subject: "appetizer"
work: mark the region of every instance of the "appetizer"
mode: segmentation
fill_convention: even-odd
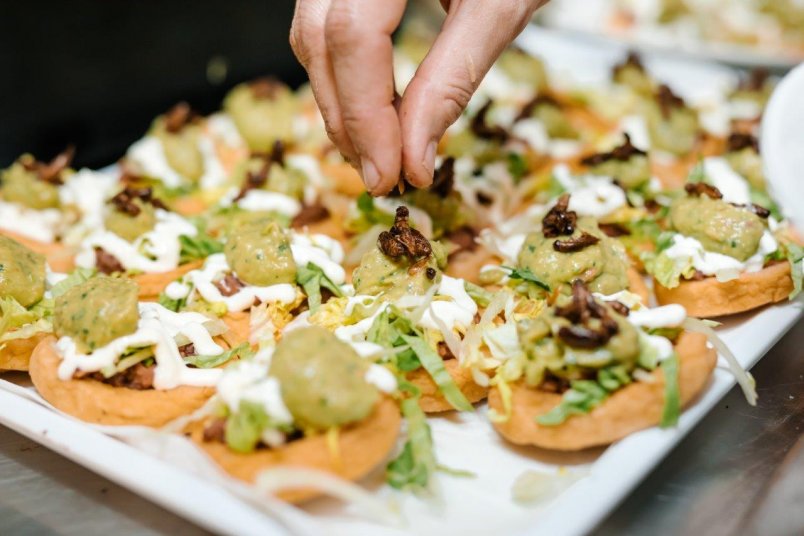
[[[645,269],[655,278],[654,290],[659,303],[680,303],[692,316],[713,317],[738,313],[783,300],[795,295],[795,287],[800,288],[801,248],[788,241],[780,243],[771,230],[770,210],[755,204],[734,204],[726,202],[718,188],[704,182],[696,182],[685,185],[686,194],[672,202],[668,218],[671,231],[663,235],[656,252],[645,255]]]
[[[395,445],[400,429],[400,413],[395,401],[386,395],[396,390],[396,381],[390,372],[361,358],[352,347],[321,327],[304,327],[288,333],[274,348],[264,348],[251,359],[238,362],[225,371],[217,387],[219,403],[214,413],[202,421],[191,424],[188,430],[193,440],[224,470],[238,479],[253,483],[262,471],[279,466],[298,466],[322,470],[350,480],[358,480],[386,459]],[[279,493],[280,498],[292,502],[307,500],[318,494],[314,489],[290,489]]]
[[[223,372],[219,367],[234,357],[242,348],[227,349],[224,339],[226,325],[197,312],[173,313],[155,302],[139,302],[137,284],[128,279],[99,276],[75,286],[56,299],[52,320],[54,337],[47,337],[37,345],[30,359],[30,376],[38,392],[57,409],[85,421],[99,424],[160,426],[201,407],[214,392],[214,387]]]
[[[601,296],[592,293],[579,279],[572,284],[572,297],[563,297],[535,318],[520,322],[516,328],[524,351],[519,359],[507,362],[497,373],[501,381],[490,391],[489,404],[499,418],[493,420],[494,428],[510,442],[558,450],[577,450],[611,443],[641,429],[659,424],[670,427],[677,421],[679,413],[708,383],[716,362],[716,351],[707,347],[705,335],[687,332],[681,328],[686,316],[683,306],[674,305],[649,309],[632,300],[633,310],[620,301],[623,295]]]

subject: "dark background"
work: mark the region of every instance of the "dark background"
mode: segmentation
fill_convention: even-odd
[[[22,152],[31,152],[41,159],[49,159],[70,142],[77,146],[75,166],[100,167],[115,162],[132,142],[146,131],[152,119],[182,99],[206,114],[218,108],[226,91],[239,82],[269,73],[295,86],[306,80],[302,69],[296,61],[287,42],[294,0],[162,0],[48,0],[18,1],[0,0],[0,168],[6,167]],[[221,66],[225,65],[225,77],[220,77]]]

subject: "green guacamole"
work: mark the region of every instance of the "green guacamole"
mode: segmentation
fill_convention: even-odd
[[[292,253],[289,239],[277,223],[263,219],[258,219],[231,230],[224,248],[224,252],[227,262],[236,275],[245,282],[257,286],[267,286],[282,283],[294,283],[296,276],[296,266]]]
[[[578,278],[584,280],[591,291],[609,295],[628,288],[629,283],[627,274],[628,262],[625,250],[620,243],[601,232],[593,218],[586,217],[578,219],[573,236],[563,236],[556,238],[545,238],[541,230],[528,234],[518,257],[518,265],[522,268],[528,268],[536,277],[550,286],[553,290],[557,289],[564,294],[571,293],[571,283]],[[556,240],[565,240],[579,237],[583,231],[598,238],[600,242],[575,252],[560,252],[555,250],[553,245]]]
[[[292,92],[285,86],[276,83],[268,96],[258,96],[250,84],[242,84],[235,87],[227,96],[224,101],[224,109],[229,114],[251,150],[259,152],[269,152],[276,140],[289,141],[293,130],[293,122],[298,106]]]
[[[152,134],[159,138],[162,144],[166,159],[171,168],[190,182],[197,183],[204,173],[204,159],[199,147],[200,126],[194,125],[185,125],[177,132],[170,132],[165,128],[163,119],[159,118],[155,122]]]
[[[699,128],[699,120],[696,112],[685,105],[671,107],[665,116],[656,98],[643,102],[643,114],[646,121],[651,142],[653,147],[678,155],[684,155],[692,150],[697,139]]]
[[[138,287],[136,283],[128,279],[99,276],[74,287],[56,299],[53,321],[54,332],[58,337],[69,336],[75,340],[80,351],[91,352],[106,345],[115,339],[135,332],[139,321],[138,302]]]
[[[446,260],[443,248],[438,242],[431,242],[434,254],[428,259],[427,264],[410,274],[411,262],[405,257],[397,259],[386,256],[376,247],[364,255],[359,266],[354,270],[352,280],[357,294],[376,295],[382,294],[389,299],[393,299],[408,295],[423,295],[438,279]],[[434,270],[435,276],[431,278],[427,275],[428,269]]]
[[[670,220],[674,229],[684,235],[697,239],[706,250],[730,256],[744,262],[756,252],[765,229],[764,222],[760,217],[745,209],[732,206],[728,203],[705,196],[679,198],[672,203],[670,210]]]
[[[579,133],[571,124],[564,111],[557,105],[547,102],[542,102],[535,106],[531,116],[539,120],[544,126],[550,138],[569,139],[575,139],[579,137]]]
[[[369,415],[379,398],[377,389],[364,379],[369,364],[361,358],[350,345],[340,340],[324,328],[314,326],[290,331],[278,344],[271,360],[270,374],[279,380],[283,400],[296,421],[302,427],[309,426],[318,429],[325,429],[362,420]]]
[[[21,158],[0,174],[0,195],[4,201],[20,204],[29,208],[39,210],[60,206],[58,186],[39,179],[36,172],[27,170],[22,162],[26,159],[34,160],[32,156],[24,154]]]
[[[29,307],[42,299],[45,291],[45,257],[32,251],[21,244],[5,236],[0,235],[0,298],[9,296],[13,298],[24,307]]]
[[[299,200],[303,198],[307,178],[304,172],[295,168],[282,166],[277,162],[271,163],[265,176],[265,184],[261,187],[268,191],[280,193]],[[245,184],[249,174],[260,175],[264,173],[265,159],[261,158],[251,158],[238,166],[233,173],[233,183],[240,185]]]
[[[132,242],[138,237],[154,228],[156,223],[155,209],[150,203],[146,203],[139,199],[135,199],[131,202],[141,210],[136,216],[131,216],[126,213],[111,207],[105,219],[104,224],[106,229],[116,234],[127,241]]]
[[[761,157],[753,148],[748,147],[740,150],[727,153],[725,158],[732,169],[746,179],[753,188],[760,190],[764,190],[766,186],[765,183]]]
[[[590,172],[596,175],[611,177],[615,179],[626,189],[636,189],[648,183],[651,177],[649,160],[646,155],[637,154],[631,156],[626,160],[610,159],[600,164],[591,167]]]
[[[569,320],[556,316],[553,308],[544,310],[537,318],[521,320],[517,325],[519,340],[526,351],[525,378],[527,384],[533,386],[540,385],[547,372],[556,377],[567,380],[578,380],[588,376],[589,372],[614,365],[622,365],[628,372],[634,369],[640,354],[639,336],[636,328],[623,317],[608,307],[609,316],[617,322],[618,331],[606,344],[594,349],[568,348],[556,335],[561,327],[570,325]]]

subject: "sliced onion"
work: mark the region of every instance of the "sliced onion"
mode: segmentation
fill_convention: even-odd
[[[206,403],[192,413],[179,417],[163,426],[158,430],[168,433],[183,433],[186,428],[190,423],[202,420],[209,416],[214,414],[221,401],[217,394],[210,398]]]
[[[729,366],[731,372],[740,386],[749,405],[755,406],[757,401],[757,394],[753,377],[741,366],[734,355],[728,347],[709,325],[704,320],[688,317],[682,322],[682,327],[692,332],[696,332],[704,334],[717,352],[725,358]]]

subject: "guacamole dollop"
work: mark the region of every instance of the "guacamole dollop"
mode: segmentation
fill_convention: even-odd
[[[276,222],[263,218],[259,218],[231,230],[224,247],[224,252],[228,265],[240,279],[247,283],[258,286],[267,286],[282,283],[294,283],[296,276],[296,265],[293,257],[289,239],[283,230]]]
[[[73,338],[76,342],[78,349],[83,352],[91,352],[106,345],[115,339],[135,332],[139,321],[138,300],[138,286],[133,280],[100,276],[88,280],[72,288],[56,299],[53,320],[54,333],[59,337],[66,336]]]
[[[572,235],[555,238],[546,238],[541,229],[528,234],[518,256],[517,262],[520,267],[529,269],[537,278],[548,284],[551,289],[567,295],[571,290],[571,283],[576,279],[582,279],[592,292],[597,292],[607,295],[615,293],[628,287],[628,261],[624,247],[618,242],[600,231],[595,220],[589,217],[578,218]],[[584,232],[598,239],[597,243],[573,252],[560,252],[553,247],[556,240],[578,239]]]
[[[706,250],[730,256],[744,262],[756,252],[765,229],[764,221],[755,214],[742,208],[736,207],[722,200],[703,196],[695,197],[689,196],[677,199],[671,204],[669,217],[671,224],[675,230],[684,235],[697,239]]]
[[[359,421],[368,416],[379,399],[378,390],[364,379],[369,365],[355,351],[352,347],[324,328],[313,326],[290,331],[278,344],[271,360],[270,374],[280,380],[282,399],[299,425],[323,429]]]
[[[0,235],[0,296],[5,297],[9,296],[13,298],[24,307],[29,307],[42,299],[45,291],[45,257],[32,251],[21,244],[5,236]]]

